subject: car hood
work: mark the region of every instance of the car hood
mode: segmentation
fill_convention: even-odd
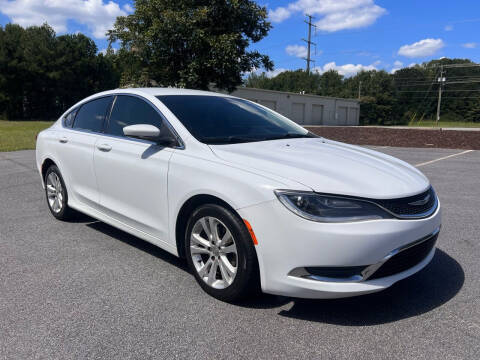
[[[302,138],[223,145],[209,145],[216,156],[229,163],[238,165],[266,176],[270,174],[296,182],[308,187],[317,192],[383,199],[404,197],[414,195],[426,190],[429,186],[429,181],[420,171],[405,162],[390,156],[369,149],[337,142],[321,138]]]

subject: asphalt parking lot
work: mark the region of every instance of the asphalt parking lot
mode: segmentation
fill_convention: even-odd
[[[0,153],[0,358],[10,359],[157,358],[236,358],[269,359],[275,358],[382,359],[479,359],[480,348],[480,151],[375,147],[380,151],[396,156],[419,167],[430,179],[439,195],[443,208],[443,226],[434,260],[425,270],[383,292],[356,298],[336,300],[299,300],[267,295],[242,305],[222,303],[204,294],[187,270],[184,262],[141,240],[87,217],[73,223],[58,222],[49,213],[34,162],[34,151]]]

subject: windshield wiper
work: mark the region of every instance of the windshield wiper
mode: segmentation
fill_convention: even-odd
[[[202,138],[202,141],[211,144],[229,144],[247,142],[252,142],[266,140],[263,138],[258,138],[239,136],[230,136],[226,137],[206,137]]]
[[[256,137],[238,136],[216,137],[206,137],[202,138],[202,142],[210,144],[232,144],[236,143],[257,142],[263,141],[283,139],[296,138],[314,138],[318,136],[310,132],[306,134],[302,134],[290,132],[284,134],[268,137]]]
[[[269,137],[264,140],[276,140],[281,139],[300,138],[310,138],[319,137],[314,134],[309,132],[307,134],[303,134],[288,132],[288,133],[276,136]]]

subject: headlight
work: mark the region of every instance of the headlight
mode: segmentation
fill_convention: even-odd
[[[275,193],[279,200],[290,210],[296,214],[306,219],[319,222],[347,222],[367,220],[392,218],[393,216],[378,206],[372,203],[367,201],[328,195],[322,195],[312,192],[308,192],[281,190],[276,190]]]

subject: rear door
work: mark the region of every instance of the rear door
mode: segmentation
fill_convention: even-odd
[[[96,99],[83,104],[80,108],[76,109],[74,114],[65,118],[63,130],[59,132],[57,157],[60,159],[62,173],[67,179],[67,184],[69,195],[74,197],[78,201],[93,207],[97,207],[99,202],[99,196],[93,164],[93,160],[94,146],[99,134],[103,131],[105,119],[113,98],[110,96]]]
[[[175,149],[157,145],[155,142],[127,137],[123,135],[123,127],[136,124],[150,124],[159,128],[164,135],[169,131],[165,121],[153,105],[142,98],[126,95],[118,95],[114,101],[110,117],[106,124],[105,135],[97,140],[94,155],[95,170],[100,194],[100,204],[104,213],[126,224],[164,241],[168,241],[168,221],[167,180],[169,161]]]

